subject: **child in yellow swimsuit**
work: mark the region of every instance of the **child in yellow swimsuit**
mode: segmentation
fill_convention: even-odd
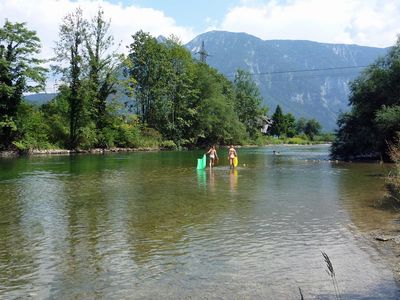
[[[230,147],[228,151],[228,156],[229,160],[230,168],[233,168],[234,166],[234,162],[233,162],[235,157],[237,157],[237,153],[235,149],[234,150],[233,145],[230,145]]]

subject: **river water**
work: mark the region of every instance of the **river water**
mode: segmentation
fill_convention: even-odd
[[[338,163],[328,161],[328,146],[274,147],[238,149],[239,167],[234,171],[229,170],[226,149],[219,149],[220,162],[213,170],[196,171],[195,166],[200,152],[168,152],[36,157],[0,160],[0,299],[257,299],[300,299],[299,287],[306,299],[335,299],[336,295],[332,279],[327,273],[321,250],[328,254],[335,270],[337,285],[343,299],[399,299],[400,292],[391,272],[378,250],[359,236],[363,233],[393,224],[394,214],[378,207],[384,192],[384,177],[390,165]],[[280,155],[273,155],[272,150],[280,151]]]

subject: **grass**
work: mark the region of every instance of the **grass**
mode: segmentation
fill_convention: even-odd
[[[266,136],[258,137],[256,144],[261,146],[262,145],[278,145],[282,144],[303,145],[308,145],[317,144],[328,143],[332,142],[333,139],[331,135],[327,134],[319,135],[320,136],[315,136],[313,140],[312,140],[305,135],[303,134],[298,136],[290,137],[284,137]]]
[[[329,257],[325,252],[321,251],[322,255],[324,258],[327,268],[327,270],[326,271],[331,278],[334,286],[336,299],[342,299],[341,296],[336,278],[335,272],[331,261]]]
[[[321,251],[321,253],[323,257],[326,264],[327,269],[326,270],[327,273],[331,278],[334,288],[335,294],[335,298],[339,300],[341,300],[342,299],[338,284],[337,280],[336,279],[336,275],[334,270],[333,265],[329,257],[325,252]],[[304,296],[301,288],[299,286],[298,288],[301,300],[304,300]]]
[[[388,193],[389,198],[391,198],[395,200],[400,202],[400,135],[394,143],[389,145],[389,155],[391,159],[395,164],[395,167],[393,171],[389,173],[386,179],[386,186]]]

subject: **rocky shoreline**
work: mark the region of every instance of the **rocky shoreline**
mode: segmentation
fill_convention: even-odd
[[[400,230],[396,229],[378,229],[370,232],[366,234],[366,238],[371,242],[388,263],[388,267],[392,270],[393,274],[395,280],[400,283]]]
[[[142,152],[157,151],[164,150],[161,148],[141,147],[139,148],[109,148],[105,149],[97,148],[87,150],[79,149],[75,150],[59,149],[49,149],[45,150],[33,149],[25,152],[13,151],[0,151],[0,158],[10,158],[22,156],[51,155],[61,155],[84,154],[100,154],[111,153],[134,152]]]

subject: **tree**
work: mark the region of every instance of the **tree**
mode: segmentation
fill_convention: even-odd
[[[395,46],[391,48],[386,56],[378,59],[371,65],[357,78],[350,85],[350,95],[349,102],[351,106],[350,112],[341,115],[338,120],[338,127],[336,139],[332,145],[331,153],[333,157],[342,159],[357,158],[378,158],[389,159],[388,152],[388,145],[395,140],[396,134],[399,130],[399,119],[398,115],[400,103],[400,37]]]
[[[304,117],[302,117],[298,119],[296,123],[296,134],[298,134],[299,135],[304,133],[305,131],[305,129],[307,121]]]
[[[305,127],[304,132],[311,140],[313,140],[315,136],[319,134],[321,129],[321,125],[320,124],[315,118],[308,120]]]
[[[179,146],[184,139],[188,129],[192,126],[193,114],[192,104],[198,93],[194,87],[195,69],[196,68],[190,52],[180,44],[179,40],[172,36],[165,41],[164,45],[167,49],[168,59],[171,63],[168,73],[169,80],[166,81],[166,86],[168,98],[163,100],[166,104],[167,110],[164,120],[160,120],[158,129],[168,140],[172,140]]]
[[[99,9],[96,16],[92,19],[85,33],[86,59],[89,67],[88,82],[91,93],[90,95],[91,117],[96,126],[97,134],[101,135],[101,131],[106,127],[107,121],[107,100],[109,96],[116,93],[116,85],[118,81],[117,74],[117,70],[119,63],[118,55],[109,49],[114,45],[113,36],[109,35],[110,22],[104,21],[104,11]]]
[[[284,115],[285,121],[285,132],[286,136],[290,138],[295,136],[296,132],[296,120],[293,114],[292,113],[288,113]]]
[[[197,113],[193,123],[194,125],[190,135],[196,142],[199,145],[219,143],[221,144],[242,143],[246,138],[246,129],[243,123],[241,123],[234,109],[234,92],[232,88],[232,84],[226,78],[216,70],[203,63],[197,63],[196,68],[195,86],[198,91],[198,95],[192,109]]]
[[[45,75],[46,69],[42,67],[43,60],[37,58],[41,47],[40,40],[37,36],[35,31],[28,30],[25,23],[12,23],[6,20],[4,25],[0,30],[0,149],[10,149],[18,134],[18,127],[16,123],[17,112],[23,97],[23,93],[32,92],[37,92],[45,89]]]
[[[234,81],[235,99],[235,110],[238,116],[240,121],[246,126],[246,130],[251,138],[254,138],[258,131],[259,123],[260,118],[267,114],[267,108],[262,106],[262,98],[259,91],[258,87],[252,79],[249,73],[243,70],[238,69],[235,75]]]
[[[271,134],[273,135],[280,136],[286,134],[286,121],[281,108],[278,104],[272,117],[273,123],[271,130]]]
[[[171,70],[170,63],[167,58],[166,47],[161,44],[153,37],[143,31],[139,31],[132,36],[133,40],[129,47],[129,52],[127,60],[125,62],[125,74],[128,78],[128,86],[133,96],[136,100],[137,106],[137,110],[141,117],[143,123],[147,123],[150,126],[154,127],[158,124],[155,118],[157,108],[162,109],[164,97],[167,93],[166,86],[166,82],[168,79],[168,70]]]
[[[83,19],[82,10],[78,8],[75,12],[69,14],[64,17],[63,22],[60,27],[59,36],[59,40],[56,44],[55,52],[56,56],[55,61],[61,63],[54,69],[63,75],[63,81],[68,85],[68,90],[64,89],[65,95],[67,97],[69,105],[69,148],[74,149],[78,147],[80,143],[80,138],[85,126],[87,124],[89,115],[87,102],[88,90],[84,84],[84,71],[85,67],[84,62],[84,44],[86,32],[88,25],[87,21]]]

